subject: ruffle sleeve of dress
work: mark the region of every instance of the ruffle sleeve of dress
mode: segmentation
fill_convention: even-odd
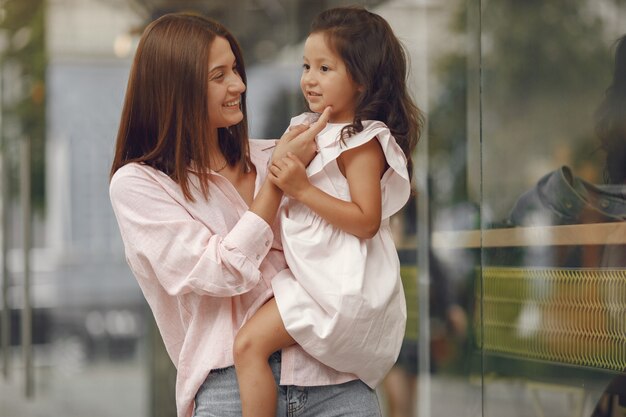
[[[261,276],[259,266],[269,251],[273,237],[272,230],[266,222],[243,205],[239,207],[229,198],[229,190],[224,190],[211,182],[209,190],[210,198],[206,200],[196,187],[192,186],[195,203],[185,200],[180,187],[164,173],[143,164],[132,163],[120,168],[113,177],[110,184],[110,198],[120,229],[128,263],[139,280],[154,277],[167,293],[175,296],[191,292],[218,297],[229,297],[247,292],[256,286]]]

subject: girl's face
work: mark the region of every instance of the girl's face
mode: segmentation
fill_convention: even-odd
[[[235,125],[243,120],[243,115],[240,104],[241,94],[247,89],[236,69],[236,64],[235,57],[228,41],[224,38],[216,36],[209,50],[208,83],[208,93],[209,119],[212,126],[216,128],[221,128]]]
[[[339,123],[351,123],[354,119],[355,103],[361,87],[354,82],[340,56],[335,53],[328,45],[324,33],[313,33],[307,39],[304,46],[303,71],[301,78],[301,89],[312,111],[320,113],[328,106],[332,106],[330,122]]]

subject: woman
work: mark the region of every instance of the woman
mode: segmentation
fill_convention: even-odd
[[[197,16],[171,13],[158,19],[146,28],[139,43],[131,71],[111,170],[110,195],[125,247],[127,260],[152,310],[168,352],[177,369],[176,393],[178,416],[241,416],[241,409],[233,363],[232,345],[240,326],[272,296],[270,282],[273,276],[286,267],[274,222],[282,192],[265,179],[270,158],[281,158],[291,151],[306,163],[315,155],[314,137],[327,123],[328,111],[311,127],[299,126],[285,134],[274,148],[274,142],[248,140],[245,104],[245,73],[241,51],[234,37],[219,23]],[[275,378],[280,378],[277,416],[297,411],[300,416],[380,416],[376,394],[353,375],[340,373],[320,364],[295,344],[270,359]]]

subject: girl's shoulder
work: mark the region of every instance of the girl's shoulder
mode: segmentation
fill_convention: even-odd
[[[395,142],[395,138],[391,134],[390,130],[384,122],[375,120],[365,120],[361,122],[363,127],[362,131],[354,133],[347,141],[362,142],[370,140],[381,135],[387,136]]]
[[[344,135],[342,141],[342,135],[348,123],[329,123],[323,131],[318,136],[318,146],[321,148],[331,148],[336,147],[341,152],[349,149],[358,147],[371,140],[376,138],[382,143],[390,141],[395,142],[395,138],[393,138],[389,129],[382,121],[366,120],[362,122],[363,129],[359,132],[355,132],[348,136]]]
[[[406,170],[406,157],[388,128],[383,122],[369,120],[363,122],[363,130],[341,140],[341,135],[343,128],[348,124],[329,124],[316,138],[319,151],[319,157],[314,159],[307,170],[311,176],[311,174],[319,171],[332,160],[336,159],[344,152],[351,149],[357,148],[366,143],[373,140],[377,140],[380,144],[388,164],[393,167]]]

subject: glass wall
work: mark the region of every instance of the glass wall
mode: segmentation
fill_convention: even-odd
[[[625,331],[626,261],[626,140],[625,119],[626,45],[615,41],[626,34],[624,2],[601,1],[597,2],[575,1],[522,2],[502,0],[484,2],[481,25],[481,201],[482,223],[481,284],[477,297],[481,302],[481,345],[483,350],[484,416],[498,416],[503,397],[524,388],[525,394],[519,405],[545,415],[589,415],[600,393],[614,376],[620,379],[622,399],[626,397],[619,375],[626,367],[626,335]],[[599,415],[624,415],[624,399],[613,412]]]
[[[252,137],[278,138],[292,117],[305,109],[299,88],[302,49],[312,17],[328,7],[358,3],[386,18],[405,46],[411,61],[409,86],[427,121],[415,154],[414,193],[404,210],[392,219],[409,313],[404,344],[397,364],[377,391],[385,417],[576,416],[605,417],[623,415],[626,402],[626,199],[626,45],[616,41],[626,34],[625,0],[380,0],[358,1],[326,0],[0,0],[0,116],[2,183],[2,258],[0,415],[13,416],[174,416],[174,372],[139,288],[125,263],[123,249],[108,197],[108,173],[131,60],[141,31],[149,21],[169,11],[198,11],[221,21],[236,35],[244,50],[248,79],[248,110]]]

